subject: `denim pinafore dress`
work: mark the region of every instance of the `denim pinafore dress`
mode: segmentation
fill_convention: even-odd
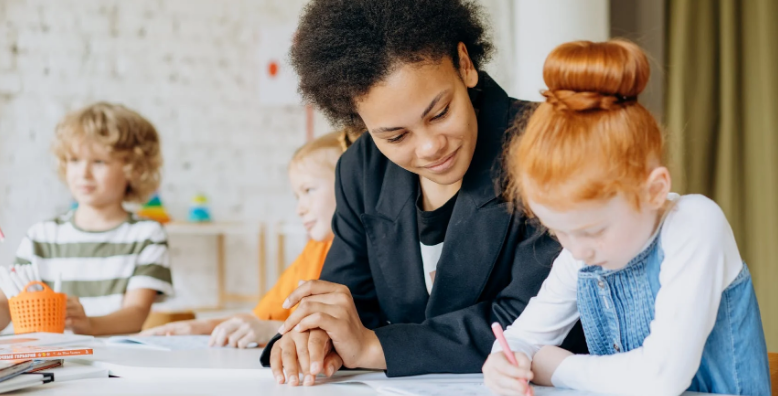
[[[664,255],[658,234],[651,244],[625,267],[618,270],[607,270],[597,266],[586,266],[579,271],[578,282],[577,303],[589,350],[592,355],[610,355],[639,348],[650,332],[650,324],[654,317],[655,299],[660,288],[659,275]],[[758,306],[749,271],[745,263],[738,276],[723,292],[714,328],[707,338],[699,368],[687,391],[737,395],[770,396],[771,390],[765,340]]]

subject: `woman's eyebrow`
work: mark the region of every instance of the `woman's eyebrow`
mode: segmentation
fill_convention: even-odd
[[[430,103],[426,109],[425,109],[420,118],[424,119],[428,114],[440,100],[440,99],[450,91],[450,89],[446,89],[438,94]]]

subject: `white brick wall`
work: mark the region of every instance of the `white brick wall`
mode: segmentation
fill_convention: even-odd
[[[66,188],[58,181],[49,149],[55,124],[64,113],[94,101],[104,100],[122,103],[141,112],[156,125],[162,136],[165,165],[161,191],[163,203],[174,218],[185,219],[190,197],[201,191],[210,198],[213,218],[225,221],[265,222],[271,226],[281,220],[295,221],[293,200],[286,178],[286,165],[292,151],[305,140],[305,111],[296,107],[266,107],[258,105],[258,80],[257,45],[261,27],[294,23],[305,0],[0,0],[0,223],[8,238],[0,248],[0,265],[9,263],[23,234],[31,224],[66,210],[71,203]],[[178,296],[167,306],[207,305],[215,303],[214,241],[193,237],[171,237],[173,267]],[[253,238],[228,238],[228,281],[233,292],[255,293],[257,245]],[[488,68],[500,82],[508,86],[512,71],[506,63],[510,56],[509,13],[504,10],[510,0],[482,0],[494,16],[495,40],[503,51]],[[269,240],[269,276],[274,279],[274,242]],[[328,131],[327,122],[317,115],[316,134]]]

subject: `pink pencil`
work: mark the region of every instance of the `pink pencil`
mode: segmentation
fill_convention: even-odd
[[[515,366],[518,366],[518,362],[517,362],[513,353],[505,337],[501,326],[498,322],[494,322],[491,327],[496,338],[500,344],[503,352],[510,363]],[[526,390],[525,395],[528,396],[534,395],[527,381],[525,380],[520,380],[527,386]]]
[[[0,242],[3,242],[5,238],[5,237],[1,229],[0,230]]]

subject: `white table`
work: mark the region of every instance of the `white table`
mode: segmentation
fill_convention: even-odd
[[[217,395],[233,394],[291,395],[356,396],[374,394],[367,386],[343,385],[330,385],[315,387],[293,387],[276,384],[270,370],[260,366],[259,359],[262,349],[241,350],[229,348],[216,348],[204,350],[161,351],[131,347],[109,347],[95,344],[93,355],[71,360],[108,368],[111,374],[121,378],[89,379],[52,383],[14,393],[28,395]]]
[[[173,377],[180,378],[210,378],[253,379],[258,378],[258,373],[267,371],[269,376],[270,370],[262,368],[259,359],[263,349],[214,348],[198,350],[161,351],[132,346],[93,346],[94,355],[80,357],[74,360],[80,363],[88,363],[109,369],[110,375],[131,379],[161,379]]]
[[[93,348],[95,355],[73,360],[108,368],[111,374],[120,378],[87,379],[52,383],[20,391],[13,394],[62,396],[69,395],[173,395],[202,396],[243,395],[281,396],[307,395],[328,396],[363,396],[377,394],[369,386],[357,384],[323,384],[310,387],[293,387],[276,383],[270,370],[262,367],[259,363],[260,349],[239,350],[228,348],[218,348],[203,350],[173,351],[160,351],[130,347],[108,347],[96,344]],[[594,396],[590,393],[579,393],[574,391],[546,389],[543,395],[554,396]],[[352,376],[355,372],[339,372],[336,376],[343,377]],[[684,396],[694,395],[689,393]]]
[[[60,396],[77,395],[82,396],[99,396],[110,395],[133,396],[171,395],[202,396],[233,396],[246,395],[279,396],[311,395],[326,396],[363,396],[376,394],[368,387],[360,385],[328,385],[309,387],[293,387],[275,384],[267,371],[267,377],[263,376],[252,380],[248,379],[233,379],[217,381],[210,379],[190,379],[184,380],[172,378],[165,380],[156,379],[152,380],[115,378],[101,379],[89,379],[57,383],[52,383],[16,392],[13,394],[36,396],[42,395]]]

